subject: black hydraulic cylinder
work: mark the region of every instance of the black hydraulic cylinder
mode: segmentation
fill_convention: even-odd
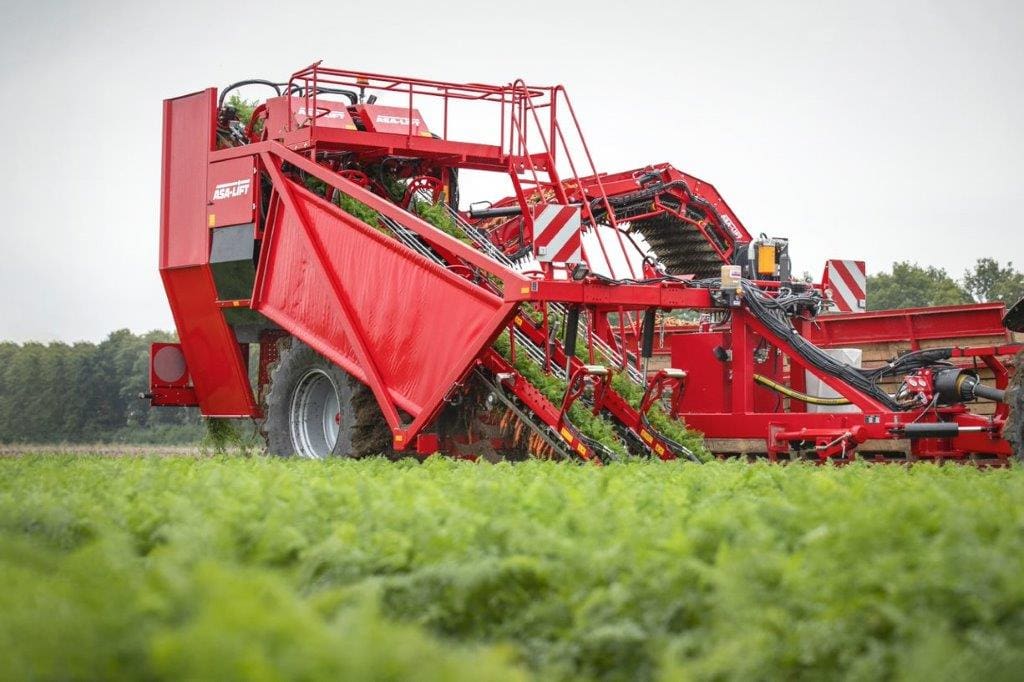
[[[907,424],[901,428],[907,438],[950,438],[958,436],[960,431],[959,424],[952,422],[940,422],[934,423]]]
[[[641,356],[648,359],[652,357],[655,326],[655,316],[656,310],[653,308],[649,308],[644,312],[642,332]]]
[[[521,215],[522,211],[521,207],[517,206],[480,209],[476,209],[470,208],[469,213],[470,217],[475,218],[508,217]]]
[[[566,354],[570,360],[575,354],[577,339],[580,310],[580,306],[570,306],[567,310],[565,340],[565,350]]]

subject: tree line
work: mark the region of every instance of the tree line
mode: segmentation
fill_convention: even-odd
[[[1004,302],[1008,307],[1024,296],[1024,273],[1016,270],[1012,262],[1002,265],[995,259],[983,258],[977,260],[973,267],[965,271],[962,278],[957,280],[944,269],[905,261],[894,263],[890,272],[883,272],[867,277],[867,305],[869,310],[882,310],[903,308],[954,305],[976,302]]]
[[[100,343],[0,343],[0,443],[24,442],[43,443],[73,442],[197,443],[206,433],[196,408],[149,408],[148,402],[137,397],[148,388],[149,344],[176,340],[172,333],[156,331],[138,335],[123,329],[112,333]],[[890,270],[868,277],[868,306],[871,310],[969,303],[973,301],[1001,301],[1010,305],[1024,295],[1024,275],[1008,263],[1004,266],[994,259],[981,259],[957,281],[943,269],[906,262],[895,262]]]
[[[100,343],[0,343],[0,442],[56,443],[67,442],[185,443],[198,442],[205,431],[195,408],[171,408],[149,409],[149,402],[138,398],[139,393],[148,390],[149,345],[154,342],[175,340],[174,334],[158,331],[137,335],[125,329],[112,333]]]

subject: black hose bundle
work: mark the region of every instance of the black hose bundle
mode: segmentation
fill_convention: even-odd
[[[754,316],[778,336],[787,340],[802,359],[825,374],[836,377],[893,410],[907,409],[876,384],[884,377],[906,374],[924,368],[950,365],[946,361],[951,357],[952,349],[948,348],[921,350],[905,354],[876,369],[863,369],[852,366],[836,359],[801,336],[792,324],[790,316],[799,309],[814,306],[820,307],[822,301],[815,292],[788,294],[782,292],[774,298],[765,293],[750,281],[743,280],[741,284],[747,306]]]
[[[885,377],[911,373],[920,369],[940,367],[953,367],[951,363],[947,362],[952,355],[952,348],[937,348],[909,352],[894,359],[885,365],[874,370],[858,370],[862,372],[869,372],[868,376],[874,381],[878,381]]]

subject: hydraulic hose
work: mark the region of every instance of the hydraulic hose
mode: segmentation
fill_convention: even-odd
[[[817,405],[829,405],[833,406],[842,405],[850,405],[851,403],[847,398],[827,398],[812,396],[795,390],[774,381],[762,375],[754,374],[753,377],[755,382],[764,386],[772,390],[805,403]]]
[[[262,79],[248,79],[233,83],[222,90],[219,96],[218,108],[222,108],[227,95],[231,91],[240,87],[248,85],[263,85],[274,89],[279,97],[282,93],[281,87],[289,87],[284,83],[275,83],[271,81]],[[316,94],[334,94],[341,95],[347,98],[352,105],[358,104],[358,95],[354,92],[346,89],[326,87],[316,87]],[[288,94],[304,94],[303,90],[300,86],[293,84]]]
[[[1002,403],[1006,402],[1006,391],[1004,390],[978,383],[971,388],[974,396],[988,400]]]
[[[795,332],[789,314],[805,305],[817,305],[821,302],[811,294],[796,294],[772,299],[749,280],[741,280],[745,301],[750,312],[776,335],[790,343],[797,354],[812,366],[828,375],[841,379],[845,383],[876,400],[890,409],[896,410],[900,407],[894,399],[876,385],[877,377],[871,376],[879,370],[864,371],[833,358]]]
[[[335,94],[344,96],[349,100],[350,104],[354,105],[358,103],[358,95],[354,91],[339,88],[317,87],[315,92],[318,94]]]
[[[270,81],[261,79],[249,79],[236,82],[228,86],[222,90],[219,96],[218,109],[223,107],[227,94],[233,90],[246,85],[262,85],[273,88],[278,96],[282,95],[279,85]]]

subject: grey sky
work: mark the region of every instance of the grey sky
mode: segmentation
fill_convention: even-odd
[[[600,169],[612,172],[665,160],[716,185],[751,232],[791,237],[796,270],[819,274],[827,257],[864,258],[871,273],[901,258],[945,267],[957,276],[978,257],[991,256],[1024,264],[1024,235],[1019,214],[1024,158],[1021,111],[1024,100],[1024,5],[1016,2],[795,2],[559,3],[374,3],[12,2],[4,0],[0,28],[0,126],[6,140],[0,199],[4,211],[0,237],[0,340],[98,340],[114,328],[170,328],[172,324],[156,270],[161,99],[249,77],[281,78],[320,58],[331,66],[469,82],[560,82],[568,86]]]

